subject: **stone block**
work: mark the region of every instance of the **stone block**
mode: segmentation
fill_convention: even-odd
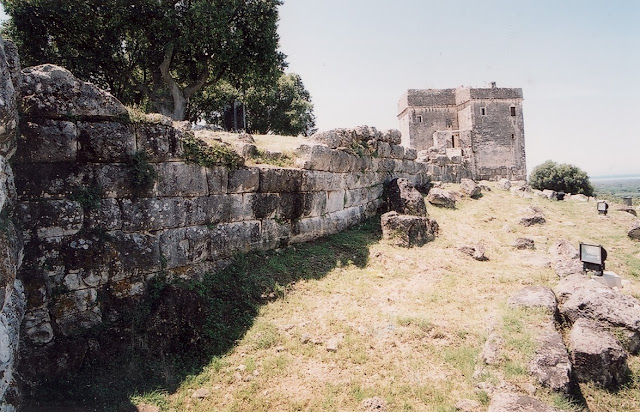
[[[84,212],[84,222],[86,227],[91,228],[99,228],[110,231],[122,229],[123,221],[120,206],[117,199],[101,199],[98,206],[95,208],[87,208]]]
[[[555,328],[552,321],[550,325],[543,330],[538,337],[538,346],[529,367],[530,372],[535,376],[540,384],[553,390],[562,392],[568,394],[571,388],[572,365],[561,335]]]
[[[327,192],[326,213],[332,213],[344,209],[345,201],[345,190],[336,190]]]
[[[153,188],[144,188],[136,187],[134,183],[134,178],[131,166],[127,164],[104,164],[98,164],[90,165],[92,170],[89,172],[93,177],[92,184],[102,189],[104,198],[123,198],[134,197],[144,195],[153,195]]]
[[[379,160],[378,167],[378,171],[381,172],[392,172],[394,171],[396,166],[396,162],[392,159],[388,158],[382,158],[380,159]]]
[[[442,189],[436,188],[432,188],[427,195],[426,200],[430,203],[436,206],[454,209],[456,204],[456,200],[454,195],[448,191]]]
[[[212,232],[207,226],[195,226],[191,227],[178,228],[165,230],[160,236],[159,241],[160,252],[164,263],[164,267],[168,269],[184,266],[210,259],[212,252]]]
[[[184,155],[182,145],[179,140],[180,133],[173,126],[159,123],[139,123],[135,125],[137,148],[138,151],[143,151],[148,154],[150,162],[161,162],[179,159]]]
[[[413,160],[417,159],[417,152],[415,148],[410,148],[406,147],[405,150],[404,159],[409,160]]]
[[[278,209],[280,200],[280,195],[275,193],[255,193],[245,199],[249,201],[253,215],[257,219],[273,218],[276,214],[276,210]]]
[[[32,308],[25,313],[23,321],[23,326],[27,339],[32,343],[40,345],[48,343],[52,341],[54,337],[54,334],[48,309],[45,307],[41,307],[37,308]]]
[[[60,332],[64,336],[70,336],[92,328],[102,323],[102,312],[98,302],[98,294],[95,288],[76,290],[58,296],[51,308],[51,312],[53,316],[54,322]]]
[[[423,197],[407,179],[401,178],[395,178],[385,185],[385,196],[389,209],[397,212],[401,215],[410,215],[427,217],[427,211],[425,201]]]
[[[22,200],[57,199],[68,198],[77,188],[84,187],[92,182],[93,176],[93,171],[92,167],[82,166],[77,163],[47,163],[43,164],[29,163],[15,164],[15,182],[18,199]]]
[[[326,212],[327,200],[327,194],[324,192],[304,192],[302,213],[300,217],[305,217],[320,216]]]
[[[364,212],[365,208],[362,206],[356,206],[350,208],[327,214],[323,216],[323,233],[326,235],[340,232],[362,221],[364,217]]]
[[[398,246],[405,247],[421,246],[430,241],[435,240],[435,234],[430,223],[428,218],[424,217],[414,216],[399,214],[394,211],[383,214],[381,218],[381,223],[383,235],[383,239],[389,240],[394,244]]]
[[[16,157],[16,162],[20,163],[25,162],[75,162],[78,150],[78,130],[75,124],[69,121],[47,120],[40,120],[23,121],[20,126],[20,134],[18,138],[18,143]]]
[[[16,213],[22,224],[24,230],[32,231],[37,238],[42,239],[54,237],[69,236],[75,234],[82,229],[84,216],[82,208],[78,202],[66,200],[45,200],[40,202],[32,201],[20,202],[17,204]]]
[[[318,216],[319,217],[303,218],[293,223],[292,228],[292,235],[290,239],[290,243],[306,242],[321,237],[323,234],[323,218]]]
[[[391,146],[389,143],[383,141],[379,141],[381,142],[378,142],[378,148],[377,153],[379,158],[390,158],[391,156],[392,151]]]
[[[266,219],[262,221],[261,230],[262,248],[266,250],[287,246],[291,233],[291,229],[292,225],[291,221],[285,221],[270,219]]]
[[[222,166],[212,167],[206,169],[208,188],[210,195],[221,194],[226,194],[228,189],[229,175],[229,171],[226,167]]]
[[[21,97],[19,104],[21,110],[26,117],[60,119],[76,118],[101,120],[112,119],[122,119],[128,117],[128,113],[126,109],[116,98],[92,84],[78,80],[67,69],[51,64],[45,64],[23,69]]]
[[[259,249],[262,245],[262,234],[260,221],[245,221],[243,222],[225,223],[219,224],[210,231],[211,239],[211,253],[213,260],[217,260],[231,257],[234,253],[241,252],[247,252],[253,249]]]
[[[345,190],[344,207],[347,208],[367,204],[369,200],[368,197],[369,190],[366,188],[359,189]]]
[[[142,231],[151,231],[182,226],[186,223],[187,208],[185,206],[186,200],[181,198],[146,198],[142,199],[122,199],[122,229],[127,232]]]
[[[206,196],[208,193],[207,175],[206,168],[192,163],[171,162],[167,163],[160,163],[155,166],[158,174],[157,189],[157,194],[159,197],[194,196]]]
[[[276,193],[299,192],[302,186],[303,171],[299,169],[271,168],[264,167],[260,169],[260,180],[259,191],[263,193]]]
[[[228,171],[228,185],[227,189],[228,193],[241,193],[254,192],[258,191],[260,182],[260,174],[258,168],[242,168],[240,169]]]
[[[405,150],[403,146],[393,144],[395,145],[390,145],[390,153],[389,157],[395,159],[403,159]]]
[[[279,197],[279,202],[276,213],[276,219],[294,220],[299,218],[305,214],[305,206],[309,206],[305,201],[306,194],[299,192],[295,193],[282,193]]]
[[[396,129],[389,129],[379,134],[378,139],[384,142],[386,142],[390,144],[400,144],[401,140],[401,136],[402,136],[400,131]]]
[[[78,160],[86,162],[127,162],[136,151],[136,144],[134,131],[132,125],[115,122],[79,122],[77,126],[78,138]]]
[[[233,222],[257,219],[253,209],[255,197],[259,195],[255,193],[245,193],[241,194],[231,194],[224,196],[224,204],[219,206],[215,209],[212,208],[211,211],[221,211],[215,215],[210,215],[209,221],[214,223],[223,222]],[[226,208],[228,204],[228,209]]]
[[[325,171],[313,170],[303,170],[301,186],[301,191],[321,191],[336,190],[343,187],[343,178],[342,174]]]

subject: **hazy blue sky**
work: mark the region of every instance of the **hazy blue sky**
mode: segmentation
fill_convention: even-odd
[[[525,134],[528,170],[548,159],[575,164],[593,175],[633,173],[640,174],[640,133],[635,119],[640,118],[640,1],[491,0],[455,1],[395,0],[286,0],[280,11],[281,50],[288,55],[289,70],[300,74],[313,99],[318,127],[324,129],[366,124],[380,128],[397,128],[397,103],[401,94],[408,88],[447,88],[461,85],[483,87],[495,80],[499,87],[523,87]]]
[[[286,0],[280,11],[281,50],[288,55],[289,71],[300,74],[313,99],[318,126],[321,130],[365,124],[381,128],[397,128],[397,102],[402,93],[408,88],[447,88],[461,85],[483,87],[494,81],[501,87],[523,87],[525,132],[528,170],[548,159],[575,164],[593,175],[640,173],[640,133],[636,121],[640,116],[640,0],[534,0],[459,0],[455,1],[397,0]]]

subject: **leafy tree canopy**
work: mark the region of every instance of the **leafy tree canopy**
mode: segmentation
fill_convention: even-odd
[[[530,184],[535,189],[543,190],[548,189],[560,192],[560,191],[575,194],[583,194],[587,196],[593,196],[594,189],[590,182],[588,175],[583,171],[577,167],[569,164],[559,164],[549,160],[534,168],[530,177]]]
[[[11,18],[4,28],[4,33],[18,44],[24,65],[54,63],[66,67],[78,76],[110,91],[126,104],[137,104],[180,120],[186,117],[189,102],[195,95],[224,81],[236,88],[243,89],[249,84],[257,88],[274,83],[285,66],[284,55],[277,50],[278,44],[277,24],[279,0],[0,0]]]

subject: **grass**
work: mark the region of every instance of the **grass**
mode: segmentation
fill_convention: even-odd
[[[179,376],[173,386],[153,385],[133,387],[127,393],[129,405],[145,403],[157,405],[164,411],[308,411],[359,410],[362,400],[374,396],[384,398],[390,411],[453,411],[459,399],[473,399],[485,407],[490,403],[490,393],[475,386],[482,381],[494,386],[504,382],[523,392],[528,387],[536,387],[536,397],[565,411],[579,411],[586,406],[541,388],[527,370],[535,350],[536,326],[546,322],[549,316],[537,310],[512,310],[505,305],[508,297],[528,285],[555,285],[559,280],[549,265],[548,249],[557,239],[564,238],[576,245],[581,241],[605,245],[609,252],[607,268],[624,277],[624,292],[640,296],[637,262],[640,246],[625,235],[633,216],[614,211],[605,217],[597,216],[594,203],[554,202],[539,198],[523,199],[496,189],[479,199],[461,199],[456,210],[429,207],[430,216],[438,221],[442,232],[436,240],[418,248],[402,249],[380,240],[379,225],[375,219],[346,232],[313,243],[297,245],[277,251],[250,254],[239,259],[223,273],[209,277],[200,285],[192,285],[217,313],[229,315],[209,318],[206,329],[211,339],[198,350],[207,354],[198,366]],[[640,358],[634,355],[628,359],[633,379],[614,394],[590,385],[580,385],[585,404],[591,411],[634,410],[640,402]],[[499,334],[504,344],[498,364],[483,367],[478,357],[490,332]],[[546,215],[547,224],[525,228],[517,223],[521,206],[538,205]],[[459,245],[483,243],[489,260],[481,263],[457,251]],[[535,240],[535,250],[519,251],[510,246],[517,237],[529,237]],[[212,395],[200,400],[190,397],[194,390],[205,387]],[[225,299],[217,299],[223,290],[232,290]]]

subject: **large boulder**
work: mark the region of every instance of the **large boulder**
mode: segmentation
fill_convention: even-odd
[[[446,190],[438,188],[432,188],[429,192],[426,199],[430,203],[436,206],[440,207],[451,208],[455,208],[456,203],[456,199],[454,195],[450,192]]]
[[[635,221],[630,227],[628,231],[628,236],[632,239],[636,240],[640,240],[640,221]]]
[[[516,249],[522,250],[527,249],[535,249],[535,243],[533,239],[527,238],[517,238],[514,242],[512,246]]]
[[[503,178],[504,179],[500,179],[497,183],[498,187],[502,189],[507,191],[510,190],[511,186],[511,181],[507,179]]]
[[[584,272],[583,265],[579,258],[579,254],[578,249],[566,240],[560,239],[553,244],[549,249],[549,253],[551,254],[555,272],[560,277],[564,277],[573,274],[580,274]]]
[[[427,217],[427,211],[424,198],[412,184],[409,180],[402,178],[397,178],[390,181],[385,188],[385,195],[387,202],[390,211],[395,211],[401,214]]]
[[[521,217],[518,222],[521,225],[528,227],[537,224],[545,224],[546,220],[542,211],[539,207],[529,206],[520,210],[522,216]]]
[[[434,239],[438,231],[438,225],[435,220],[424,217],[405,215],[401,215],[394,211],[382,214],[381,221],[383,239],[390,240],[393,244],[403,247],[421,246]]]
[[[627,355],[625,351],[612,334],[595,323],[585,319],[579,319],[574,323],[569,336],[572,362],[576,379],[580,382],[593,382],[605,388],[615,388],[626,381],[629,371],[627,364]]]
[[[632,296],[623,294],[584,276],[573,275],[560,281],[555,289],[559,302],[558,308],[561,315],[566,319],[574,323],[581,319],[587,319],[598,323],[608,328],[616,328],[624,338],[622,342],[630,352],[637,353],[640,349],[640,301]]]
[[[475,181],[466,178],[462,178],[460,184],[461,182],[460,188],[463,193],[472,198],[477,198],[481,196],[481,188]]]
[[[100,89],[91,83],[81,81],[74,77],[72,73],[66,69],[52,64],[44,64],[22,70],[23,75],[22,96],[20,103],[21,112],[30,117],[39,118],[62,119],[90,119],[95,120],[122,119],[129,116],[125,106],[109,93]]]
[[[486,261],[490,260],[485,256],[485,246],[481,244],[477,244],[472,246],[469,245],[465,245],[458,248],[460,252],[469,256],[478,261]]]

